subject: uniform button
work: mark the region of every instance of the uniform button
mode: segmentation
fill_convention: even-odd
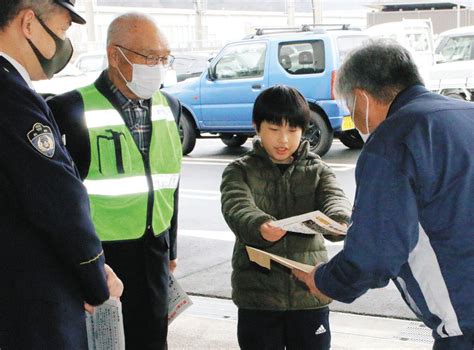
[[[151,225],[148,225],[147,228],[148,230],[151,229]]]

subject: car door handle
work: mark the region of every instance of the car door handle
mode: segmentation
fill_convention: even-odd
[[[262,87],[262,85],[260,84],[254,84],[253,86],[252,84],[252,89],[261,89]]]

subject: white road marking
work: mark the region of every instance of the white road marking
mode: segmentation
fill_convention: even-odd
[[[183,236],[191,237],[208,239],[225,241],[234,242],[235,240],[235,236],[230,230],[226,231],[202,230],[180,229],[179,228],[178,235]],[[332,242],[325,240],[325,244],[328,246],[342,246],[344,242]]]
[[[184,161],[193,161],[212,162],[216,162],[229,163],[233,161],[233,159],[228,159],[210,158],[196,158],[186,157],[185,156]]]
[[[215,195],[219,195],[220,197],[220,191],[201,190],[188,189],[181,189],[180,192],[182,191],[188,193],[206,194]]]
[[[212,158],[191,158],[185,157],[182,163],[188,165],[205,165],[224,166],[231,163],[233,160],[222,159]],[[339,163],[325,163],[328,165],[335,171],[346,171],[354,169],[356,166],[355,164]]]
[[[185,189],[180,189],[179,197],[182,198],[192,199],[209,200],[220,200],[220,192],[218,191],[199,190]]]

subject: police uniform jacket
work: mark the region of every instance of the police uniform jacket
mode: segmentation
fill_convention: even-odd
[[[109,297],[103,266],[104,259],[101,245],[90,218],[87,193],[68,153],[62,144],[60,133],[49,108],[40,96],[32,90],[10,62],[0,56],[0,161],[0,346],[1,350],[20,349],[86,349],[84,313],[84,301],[95,306],[103,302]]]

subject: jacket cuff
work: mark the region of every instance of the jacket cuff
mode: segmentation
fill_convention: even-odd
[[[260,226],[264,223],[268,221],[272,221],[276,220],[275,218],[269,215],[262,215],[255,219],[249,226],[249,232],[252,236],[252,240],[249,240],[251,244],[256,246],[257,247],[262,247],[264,248],[272,246],[275,242],[271,242],[264,239],[260,232]]]
[[[104,267],[105,260],[103,252],[96,257],[90,260],[80,263],[79,267],[79,271],[84,297],[84,301],[93,306],[99,305],[105,302],[109,298],[109,294]]]

